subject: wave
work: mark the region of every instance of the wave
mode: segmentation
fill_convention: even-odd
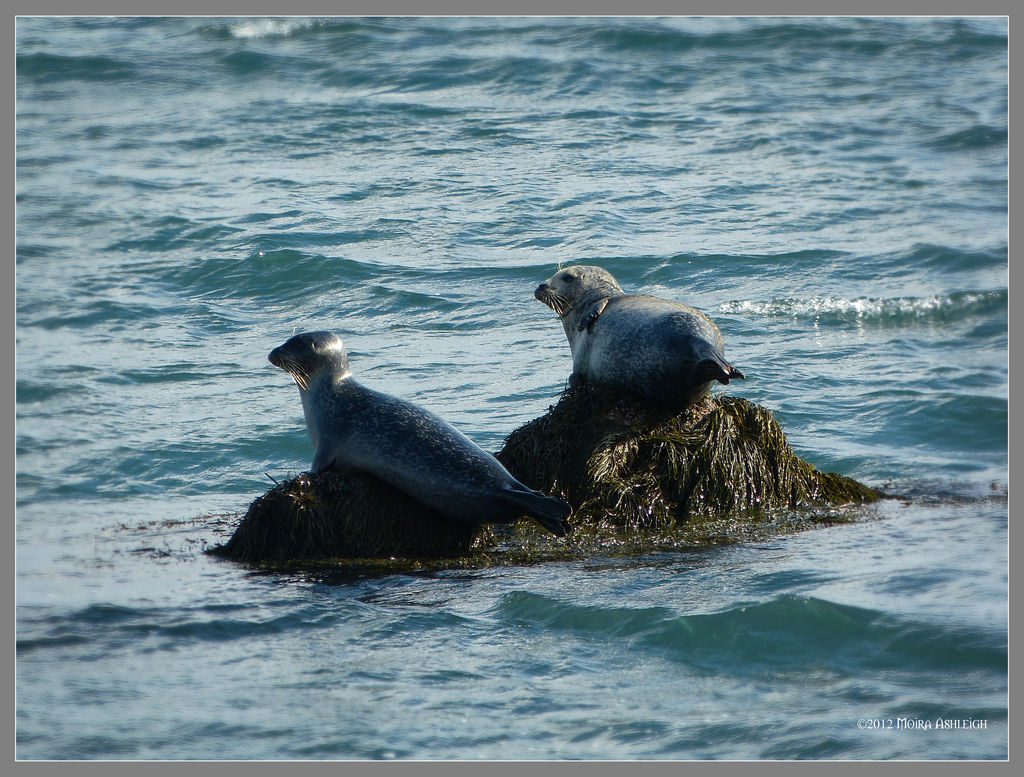
[[[938,52],[961,63],[976,57],[991,57],[1007,50],[1007,23],[958,23],[954,20],[730,18],[600,18],[385,18],[249,17],[237,19],[191,20],[154,17],[128,21],[99,19],[90,24],[94,36],[127,27],[136,49],[127,48],[125,57],[64,55],[47,52],[18,53],[17,74],[39,81],[82,80],[109,81],[133,78],[149,53],[146,35],[169,34],[186,46],[191,37],[235,74],[271,73],[281,66],[293,66],[328,84],[381,87],[387,90],[416,91],[470,83],[500,88],[511,84],[543,86],[561,94],[598,93],[627,63],[636,66],[634,85],[641,89],[680,88],[707,71],[706,58],[748,57],[761,73],[806,72],[808,56],[825,55],[853,61],[918,55],[927,62]],[[396,65],[386,52],[399,49],[416,64],[411,68]],[[508,42],[520,45],[527,56],[509,56]],[[209,51],[211,40],[220,51]]]
[[[652,653],[703,669],[758,674],[788,669],[803,671],[809,666],[825,665],[838,673],[861,674],[865,668],[884,670],[905,668],[914,672],[1005,672],[1007,665],[1007,635],[964,626],[913,621],[874,610],[835,603],[814,597],[783,595],[765,602],[736,606],[721,612],[681,616],[663,607],[636,608],[575,605],[534,593],[516,592],[503,595],[499,608],[500,617],[515,624],[546,630],[562,630],[597,639],[613,638],[626,644],[631,652]]]
[[[278,303],[316,294],[319,288],[339,295],[358,294],[363,302],[379,302],[384,298],[394,298],[396,312],[404,305],[455,305],[445,290],[510,281],[530,291],[557,269],[557,263],[542,264],[538,263],[464,266],[460,264],[428,268],[418,264],[402,264],[396,261],[373,262],[288,248],[271,246],[306,242],[316,247],[345,243],[347,233],[267,234],[245,240],[247,248],[257,243],[268,247],[243,256],[225,255],[199,258],[187,264],[162,262],[148,267],[146,271],[171,293],[195,297],[259,298]],[[425,294],[416,288],[430,288]]]
[[[195,297],[265,298],[281,304],[309,296],[319,288],[339,288],[349,284],[366,282],[374,276],[376,268],[360,262],[338,257],[331,257],[289,249],[258,251],[246,256],[219,256],[198,260],[183,267],[171,266],[166,268],[159,279],[161,283]]]
[[[142,322],[160,322],[169,315],[182,312],[184,308],[180,305],[154,304],[147,304],[140,302],[127,302],[119,300],[97,299],[99,300],[83,300],[75,314],[61,312],[34,319],[29,318],[22,313],[19,317],[19,323],[26,326],[38,327],[48,331],[56,331],[68,328],[81,328],[86,329],[99,325],[121,324],[134,327]],[[118,331],[115,327],[112,331]]]
[[[249,75],[292,67],[328,87],[381,90],[385,93],[413,93],[471,86],[518,92],[524,88],[543,95],[576,96],[601,93],[623,78],[633,92],[688,89],[695,79],[707,77],[706,58],[747,58],[760,74],[806,72],[807,52],[859,62],[867,58],[902,58],[908,46],[925,58],[936,56],[936,37],[943,42],[942,53],[956,50],[961,61],[976,56],[986,57],[1006,45],[1006,34],[998,24],[985,29],[947,24],[929,25],[906,20],[828,19],[613,19],[447,18],[344,18],[340,19],[272,17],[222,21],[204,24],[198,34],[224,42],[220,62],[235,73]],[[272,48],[284,40],[295,42],[286,57]],[[404,51],[406,65],[381,54],[396,49]],[[509,53],[509,43],[521,47],[522,54]],[[265,42],[260,51],[245,47]],[[792,57],[779,56],[779,51],[792,51]]]
[[[912,268],[917,272],[923,267],[945,274],[966,273],[982,271],[997,271],[1005,274],[1008,268],[1008,246],[1004,244],[981,250],[961,250],[947,246],[928,243],[915,244],[909,251],[881,257],[893,270]]]
[[[512,35],[545,37],[557,32],[559,41],[571,34],[578,45],[628,52],[663,48],[673,51],[703,43],[729,48],[754,44],[847,45],[856,53],[876,53],[892,46],[924,40],[965,41],[983,49],[1006,47],[1006,23],[998,19],[971,19],[936,22],[928,19],[800,18],[639,18],[633,17],[589,19],[583,18],[482,17],[414,18],[392,17],[250,17],[203,23],[202,34],[223,39],[252,40],[293,37],[311,33],[338,34],[370,32],[389,37],[414,29],[416,44],[434,46],[454,39],[487,41]]]
[[[861,56],[878,56],[905,38],[907,28],[898,22],[889,24],[859,20],[827,19],[816,18],[808,21],[772,19],[681,19],[665,21],[657,20],[618,26],[603,25],[593,28],[587,40],[588,45],[601,45],[610,51],[648,55],[652,52],[678,53],[696,49],[705,52],[760,49],[767,53],[780,47],[797,46],[801,49],[827,47],[830,51]]]
[[[833,296],[816,296],[808,299],[778,298],[766,302],[752,301],[732,301],[719,306],[720,313],[756,316],[822,320],[833,323],[846,323],[875,324],[881,326],[898,326],[919,322],[948,322],[975,316],[1006,315],[1008,301],[1008,290],[958,292],[947,295],[933,295],[925,297],[879,298],[862,297],[853,299]]]
[[[278,18],[261,18],[247,19],[231,23],[226,28],[227,34],[233,38],[245,40],[289,37],[295,34],[306,30],[315,29],[321,26],[321,22],[315,19],[301,18]]]
[[[106,250],[114,252],[172,252],[188,249],[196,250],[221,246],[226,238],[242,231],[243,229],[222,224],[198,222],[179,217],[167,217],[145,225],[145,230],[141,236],[117,241],[107,246]]]
[[[129,607],[99,602],[59,616],[46,616],[34,620],[23,616],[16,648],[18,655],[46,648],[75,648],[81,660],[106,658],[110,649],[120,647],[143,651],[175,648],[179,645],[201,642],[225,642],[335,626],[341,617],[340,613],[326,612],[318,608],[287,608],[280,614],[267,614],[263,609],[231,604],[202,606],[192,609],[152,607]]]
[[[986,124],[977,124],[964,129],[942,135],[932,142],[933,147],[941,150],[960,151],[973,151],[990,147],[1005,147],[1008,139],[1008,130],[1006,126],[994,126]]]
[[[866,668],[888,670],[1002,673],[1007,667],[1007,634],[964,625],[921,622],[875,610],[840,604],[809,596],[783,595],[764,602],[738,605],[716,613],[679,615],[664,607],[631,608],[572,604],[533,592],[517,591],[502,595],[494,611],[499,620],[518,628],[571,632],[576,639],[617,640],[635,654],[654,654],[700,668],[759,673],[789,668],[799,671],[823,665],[842,673],[859,674]],[[346,617],[344,612],[288,606],[280,613],[242,605],[205,605],[187,611],[180,608],[138,607],[99,603],[55,616],[21,617],[18,651],[94,642],[98,651],[102,645],[140,638],[183,643],[245,639],[249,637],[331,627]],[[384,626],[378,637],[395,636],[405,631],[449,627],[463,619],[443,609],[435,613],[417,613]]]
[[[904,477],[883,482],[879,489],[892,496],[921,504],[956,506],[974,506],[982,509],[987,506],[1005,507],[1008,502],[1008,483],[1004,481],[979,482],[932,478],[908,478]]]
[[[664,289],[647,290],[642,287],[721,288],[723,278],[756,278],[762,275],[791,276],[795,279],[823,274],[851,280],[866,288],[878,285],[880,280],[895,281],[919,276],[923,272],[942,279],[947,286],[961,285],[962,291],[944,296],[894,298],[890,304],[879,298],[858,297],[850,299],[826,295],[802,302],[797,298],[783,298],[770,301],[732,301],[730,307],[748,306],[753,310],[776,314],[795,312],[814,313],[820,304],[825,312],[834,313],[846,309],[867,314],[873,305],[895,309],[908,306],[916,311],[935,309],[951,310],[960,305],[971,305],[970,294],[983,295],[986,301],[998,303],[1000,294],[1004,300],[1008,268],[1008,246],[1004,244],[983,249],[967,250],[942,245],[918,243],[907,249],[888,254],[865,256],[846,251],[823,248],[765,254],[676,253],[669,255],[633,255],[581,256],[573,259],[572,263],[599,265],[610,270],[628,292],[664,294]]]
[[[138,77],[137,67],[131,62],[104,56],[73,56],[43,53],[17,55],[16,65],[18,76],[42,83],[58,81],[101,81],[132,80]]]

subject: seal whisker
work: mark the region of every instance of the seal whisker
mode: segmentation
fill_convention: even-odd
[[[572,305],[567,297],[553,289],[542,286],[537,291],[536,295],[539,300],[543,302],[551,308],[562,318],[572,310]]]
[[[273,363],[287,372],[301,389],[308,389],[309,385],[309,375],[298,362],[280,354]]]
[[[553,309],[561,316],[567,315],[573,308],[572,304],[564,295],[554,292],[550,297]]]
[[[300,388],[304,389],[304,390],[309,388],[309,374],[305,371],[301,365],[293,361],[288,363],[286,368]]]

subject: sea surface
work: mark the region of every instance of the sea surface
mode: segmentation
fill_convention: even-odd
[[[20,18],[17,23],[16,505],[17,755],[19,759],[1007,759],[1007,697],[1007,20],[1003,18]],[[771,408],[802,458],[898,495],[847,523],[747,545],[425,574],[265,574],[203,553],[226,539],[253,498],[309,467],[312,455],[295,386],[266,356],[295,332],[326,328],[344,337],[357,379],[436,411],[489,451],[556,401],[572,366],[558,319],[532,295],[538,284],[565,263],[601,264],[627,288],[692,304],[715,318],[744,380],[716,388]]]

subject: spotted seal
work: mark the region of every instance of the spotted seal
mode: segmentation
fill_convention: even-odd
[[[527,514],[557,536],[565,536],[571,507],[566,502],[531,489],[514,479],[498,461],[441,418],[409,402],[363,386],[354,380],[342,340],[331,332],[319,331],[297,334],[269,354],[269,362],[287,371],[298,385],[308,431],[315,450],[311,471],[316,474],[332,468],[360,470],[375,476],[444,515],[471,524],[510,523]]]
[[[713,380],[727,385],[731,379],[745,376],[725,359],[720,331],[710,318],[692,307],[648,295],[625,293],[612,275],[601,267],[574,265],[560,270],[540,285],[535,292],[536,298],[553,309],[562,321],[573,358],[572,381],[605,385],[627,390],[648,402],[670,409],[680,409],[706,395]]]

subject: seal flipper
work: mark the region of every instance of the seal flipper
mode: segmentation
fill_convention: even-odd
[[[700,383],[715,380],[723,384],[728,384],[731,378],[745,379],[745,375],[730,364],[717,356],[711,356],[702,359],[693,367],[694,383]]]
[[[528,489],[524,486],[525,491],[511,488],[504,491],[505,500],[526,515],[533,518],[555,535],[561,537],[566,535],[570,528],[566,520],[572,511],[571,505],[555,497],[551,497],[532,489]]]
[[[610,297],[605,297],[598,300],[581,320],[577,326],[578,331],[591,331],[594,323],[608,305]]]

